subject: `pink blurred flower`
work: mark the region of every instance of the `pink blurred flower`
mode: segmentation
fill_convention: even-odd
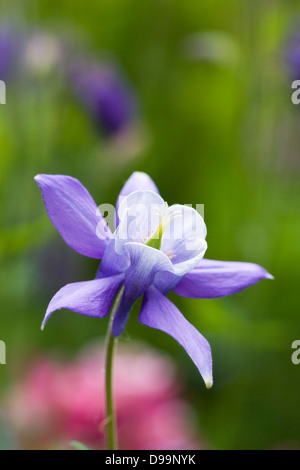
[[[7,402],[7,417],[20,442],[20,447],[27,449],[56,448],[67,448],[71,440],[78,440],[91,448],[100,449],[105,448],[104,350],[96,349],[85,353],[72,362],[61,362],[46,358],[38,359],[26,373],[23,379],[10,393]],[[190,419],[191,411],[180,395],[181,391],[175,379],[173,363],[169,359],[160,357],[152,351],[123,347],[118,350],[115,360],[114,377],[114,390],[118,421],[119,448],[128,450],[151,449],[196,449],[202,446],[197,438]]]

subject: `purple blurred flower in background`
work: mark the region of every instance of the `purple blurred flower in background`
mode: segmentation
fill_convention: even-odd
[[[18,441],[18,448],[25,449],[67,448],[71,440],[77,440],[94,449],[105,449],[105,424],[104,367],[105,353],[104,348],[91,348],[70,362],[54,360],[50,358],[40,358],[28,367],[8,394],[5,403],[7,425],[14,433]],[[196,435],[191,421],[192,411],[187,403],[181,398],[181,388],[175,378],[175,370],[173,362],[168,358],[159,356],[154,351],[140,347],[131,348],[122,345],[114,367],[116,408],[117,407],[120,449],[196,449],[202,447],[202,443]]]
[[[91,116],[96,126],[102,130],[105,135],[112,136],[121,132],[133,122],[137,113],[137,101],[134,93],[121,70],[117,66],[107,62],[98,63],[84,59],[72,60],[70,68],[70,84],[79,100],[83,105]]]
[[[8,25],[4,24],[0,26],[0,80],[7,81],[11,76],[13,72],[17,62],[19,52],[20,42],[20,38],[18,33],[11,27]]]
[[[146,326],[163,331],[173,337],[187,352],[199,370],[207,387],[212,387],[212,361],[209,343],[185,318],[167,297],[168,293],[172,290],[184,297],[199,298],[214,298],[234,294],[262,279],[273,278],[266,270],[257,264],[215,261],[203,259],[207,247],[206,240],[206,227],[201,216],[191,207],[178,205],[168,206],[160,196],[156,186],[149,176],[143,173],[135,172],[123,187],[117,202],[116,230],[112,234],[91,195],[79,181],[69,176],[57,175],[39,175],[35,178],[41,190],[44,202],[50,219],[68,245],[83,255],[102,260],[95,280],[70,284],[64,287],[54,296],[49,305],[43,323],[43,327],[54,311],[64,308],[85,315],[102,318],[108,315],[114,298],[119,289],[123,289],[122,298],[115,314],[112,329],[112,336],[118,336],[123,332],[132,307],[137,299],[143,295],[143,302],[139,316],[139,321]]]
[[[292,80],[300,80],[300,21],[296,21],[291,29],[292,32],[289,37],[287,43],[285,50],[285,59],[290,71],[290,73]]]
[[[28,85],[28,80],[34,77],[45,78],[51,74],[61,74],[63,61],[64,43],[58,36],[44,30],[28,30],[16,24],[7,23],[0,25],[0,79],[5,81],[13,76],[20,81],[21,77]]]
[[[15,67],[20,68],[29,77],[35,76],[45,78],[49,73],[53,74],[64,75],[68,87],[70,87],[91,118],[95,125],[107,136],[117,136],[135,123],[137,116],[138,103],[135,93],[121,68],[112,60],[104,59],[98,61],[83,54],[75,56],[72,52],[72,48],[65,39],[46,31],[37,30],[29,34],[25,29],[18,29],[9,24],[3,23],[0,27],[0,80],[6,81],[11,75]]]

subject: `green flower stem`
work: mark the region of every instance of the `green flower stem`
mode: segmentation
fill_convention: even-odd
[[[114,351],[116,343],[116,338],[112,336],[112,325],[114,317],[116,311],[119,306],[124,290],[124,285],[120,290],[117,297],[113,307],[111,315],[107,334],[106,353],[106,411],[107,433],[107,446],[108,450],[117,450],[116,420],[115,416],[113,394],[113,388],[112,384],[113,374],[113,359]]]

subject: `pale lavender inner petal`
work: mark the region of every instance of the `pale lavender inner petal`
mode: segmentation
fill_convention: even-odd
[[[197,211],[189,206],[179,205],[172,205],[168,211],[167,220],[170,220],[165,229],[162,238],[161,250],[171,259],[174,266],[175,273],[178,275],[183,275],[194,268],[200,261],[203,257],[207,248],[207,244],[205,238],[207,233],[205,224],[203,219]]]
[[[120,204],[124,199],[127,196],[133,192],[138,191],[142,191],[149,190],[158,194],[159,194],[157,187],[153,181],[146,173],[142,172],[134,172],[126,182],[123,187],[118,197],[116,205],[116,228],[119,224],[119,220],[118,211]]]
[[[161,214],[166,211],[166,205],[162,198],[157,194],[151,191],[137,191],[132,193],[121,202],[119,209],[119,216],[120,222],[115,236],[116,240],[115,248],[118,253],[123,253],[123,248],[125,243],[132,242],[145,244],[147,241],[156,230],[161,220]]]

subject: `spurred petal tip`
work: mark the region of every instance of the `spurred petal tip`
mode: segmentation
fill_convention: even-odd
[[[212,388],[213,384],[213,382],[212,381],[209,381],[205,382],[206,387],[208,390]]]

